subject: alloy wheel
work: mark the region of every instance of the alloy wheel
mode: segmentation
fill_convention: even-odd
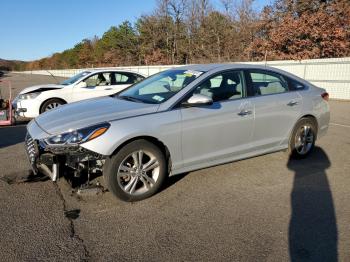
[[[309,125],[304,125],[300,127],[296,134],[295,139],[295,150],[296,150],[298,154],[303,155],[307,154],[309,152],[313,145],[314,141],[314,134],[311,126]]]
[[[44,112],[45,110],[45,112],[53,109],[59,106],[60,106],[60,104],[56,102],[52,102],[54,103],[51,103],[46,106]]]
[[[118,184],[123,191],[131,195],[139,195],[143,194],[151,189],[156,183],[159,177],[160,171],[160,167],[159,160],[150,152],[142,150],[138,150],[128,155],[121,163],[119,167],[117,172],[117,176]]]

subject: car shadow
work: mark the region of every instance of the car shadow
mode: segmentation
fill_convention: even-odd
[[[307,159],[299,160],[289,159],[287,167],[295,172],[294,177],[293,189],[291,195],[291,204],[292,212],[289,227],[289,251],[291,261],[338,261],[338,255],[337,248],[338,236],[335,209],[332,195],[326,172],[331,165],[329,158],[322,148],[316,147],[314,151]]]
[[[164,182],[164,183],[161,188],[159,193],[163,191],[164,191],[170,187],[174,185],[179,181],[185,177],[185,176],[189,174],[189,172],[185,172],[187,173],[183,173],[171,176],[167,178]]]
[[[0,149],[3,148],[7,147],[20,143],[24,142],[26,133],[26,125],[19,125],[21,126],[4,127],[0,127]]]

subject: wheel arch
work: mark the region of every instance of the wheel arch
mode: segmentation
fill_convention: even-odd
[[[163,153],[166,160],[167,166],[167,171],[170,172],[171,170],[172,163],[171,160],[171,155],[169,150],[166,144],[161,141],[157,138],[149,135],[143,135],[139,136],[136,136],[128,139],[119,145],[118,146],[113,152],[111,155],[115,155],[118,151],[126,145],[134,141],[139,140],[145,140],[152,143],[158,147],[162,152]]]
[[[68,104],[66,103],[68,102],[63,99],[58,97],[51,97],[49,98],[48,98],[41,103],[39,109],[39,113],[42,113],[42,108],[45,103],[50,100],[57,99],[55,100],[59,100],[63,102],[63,104]]]
[[[317,119],[314,115],[310,114],[306,114],[302,116],[301,116],[295,124],[294,126],[295,128],[295,126],[301,119],[306,118],[312,119],[314,122],[315,123],[317,132],[318,132],[318,125],[319,127]]]
[[[293,132],[295,129],[300,120],[307,118],[312,119],[314,122],[316,126],[317,133],[316,134],[316,138],[317,140],[318,127],[318,123],[317,119],[314,115],[310,114],[306,114],[301,116],[300,116],[296,122],[294,124],[292,128],[289,133],[288,140],[288,145],[290,142],[291,137],[293,133]]]

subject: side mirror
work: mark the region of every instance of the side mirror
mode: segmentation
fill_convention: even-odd
[[[187,107],[191,107],[207,105],[212,105],[213,103],[213,102],[212,98],[209,97],[204,95],[198,94],[193,94],[187,101],[182,103],[183,105]]]
[[[86,88],[87,87],[87,83],[83,81],[79,82],[76,86],[75,84],[75,87],[80,88]]]

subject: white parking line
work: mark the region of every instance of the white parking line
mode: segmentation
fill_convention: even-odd
[[[339,124],[335,123],[330,123],[330,125],[338,126],[350,128],[350,125]]]

